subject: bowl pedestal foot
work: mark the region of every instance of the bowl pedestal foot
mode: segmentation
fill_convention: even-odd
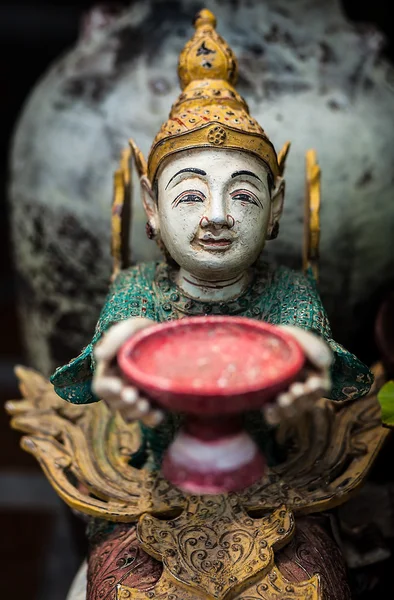
[[[177,487],[188,493],[199,494],[218,494],[238,491],[251,485],[263,476],[265,469],[265,460],[259,449],[248,433],[243,429],[240,417],[222,415],[215,418],[205,418],[187,415],[185,423],[165,453],[162,468],[164,477]]]

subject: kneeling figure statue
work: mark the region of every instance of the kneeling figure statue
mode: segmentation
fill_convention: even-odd
[[[154,141],[147,162],[132,139],[116,173],[112,220],[114,271],[110,290],[90,344],[70,363],[57,369],[49,382],[33,372],[19,368],[25,401],[9,404],[14,426],[29,433],[23,446],[36,455],[57,492],[75,510],[89,516],[90,551],[87,562],[87,600],[136,598],[201,599],[350,599],[345,564],[330,529],[329,509],[345,501],[364,479],[386,434],[380,423],[372,372],[332,338],[330,326],[317,290],[317,262],[319,170],[310,152],[307,163],[307,212],[303,273],[265,262],[261,257],[266,241],[277,237],[285,192],[284,169],[289,143],[278,155],[263,129],[251,116],[245,100],[236,92],[237,62],[230,48],[217,33],[215,18],[207,9],[195,16],[195,33],[180,55],[179,76],[182,90]],[[155,324],[190,317],[228,315],[260,320],[276,326],[296,340],[307,360],[297,379],[262,410],[247,411],[243,424],[269,463],[263,476],[246,488],[219,494],[190,493],[170,483],[161,472],[163,456],[180,426],[183,416],[160,408],[123,377],[116,359],[120,348],[132,335]],[[159,245],[164,261],[128,266],[127,230],[130,222],[131,173],[134,167],[138,171],[147,219],[147,236]],[[225,467],[234,472],[245,459],[242,447],[229,444]],[[176,449],[180,458],[191,456],[198,470],[199,454],[184,435]]]

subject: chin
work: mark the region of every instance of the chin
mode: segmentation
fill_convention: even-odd
[[[244,261],[237,260],[233,260],[223,252],[209,251],[211,252],[204,252],[204,256],[200,256],[198,260],[188,262],[188,264],[182,264],[183,268],[195,276],[204,279],[208,280],[214,276],[217,277],[218,275],[224,278],[228,278],[233,277],[246,271],[250,267],[252,263],[248,261],[246,264]]]

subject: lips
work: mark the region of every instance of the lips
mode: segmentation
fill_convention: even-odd
[[[220,236],[205,235],[198,239],[198,244],[203,247],[207,249],[225,249],[229,247],[233,243],[233,239],[228,237]]]

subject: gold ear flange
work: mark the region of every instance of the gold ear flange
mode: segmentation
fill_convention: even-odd
[[[112,206],[111,229],[111,253],[113,260],[113,267],[111,281],[113,281],[121,269],[127,268],[131,264],[130,251],[130,232],[132,213],[132,163],[134,163],[139,177],[147,174],[147,164],[144,155],[132,139],[129,139],[129,147],[122,151],[119,167],[114,174],[113,201]]]
[[[288,141],[284,144],[278,155],[278,166],[279,176],[282,177],[284,173],[286,161],[290,149],[291,143],[292,142]]]
[[[119,271],[130,264],[129,249],[129,237],[131,214],[131,187],[132,183],[131,178],[131,149],[127,148],[122,151],[119,167],[114,173],[113,188],[113,196],[111,222],[111,253],[113,260],[113,267],[111,280],[114,280]]]
[[[311,269],[316,280],[318,280],[319,274],[318,266],[319,254],[320,232],[321,183],[321,172],[318,164],[315,150],[311,149],[306,152],[306,189],[305,202],[304,225],[303,264],[304,271]]]
[[[147,175],[147,162],[142,152],[133,139],[129,139],[129,145],[135,164],[139,177],[144,176],[142,175]]]

